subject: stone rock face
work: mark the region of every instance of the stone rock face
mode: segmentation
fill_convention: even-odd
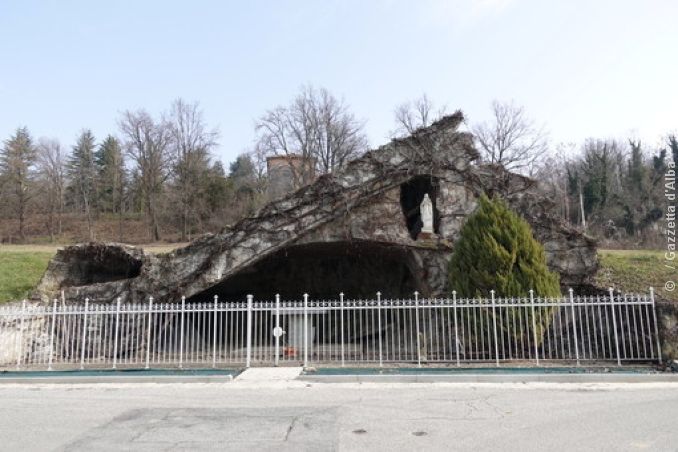
[[[662,357],[664,362],[669,362],[672,360],[678,360],[678,305],[667,301],[657,301],[656,307],[657,313],[657,321],[659,329],[659,336],[661,341]]]
[[[277,291],[298,299],[304,291],[317,298],[332,297],[336,288],[350,295],[363,296],[356,280],[389,286],[376,288],[392,297],[410,296],[405,291],[416,289],[424,296],[445,296],[447,264],[465,217],[474,210],[479,196],[484,192],[499,194],[532,225],[538,239],[544,243],[550,268],[559,271],[563,285],[579,286],[588,284],[597,269],[596,244],[592,239],[565,225],[552,213],[553,203],[541,194],[535,181],[496,168],[474,164],[478,157],[471,135],[457,130],[464,117],[458,112],[416,132],[407,138],[395,140],[351,162],[341,171],[319,177],[315,182],[265,206],[253,217],[247,218],[217,234],[205,236],[185,247],[163,255],[152,255],[130,246],[94,243],[72,246],[59,251],[51,262],[36,292],[36,297],[46,301],[64,290],[68,300],[89,298],[92,302],[141,301],[152,295],[159,302],[176,301],[180,296],[197,297],[216,295],[239,299],[252,291],[259,300]],[[433,207],[433,236],[419,237],[422,225],[419,209],[424,194],[429,194]]]
[[[44,327],[48,321],[45,316],[31,314],[33,309],[38,306],[38,302],[23,304],[19,302],[3,304],[0,317],[0,367],[12,366],[30,357],[38,361],[46,362],[49,356],[49,335]],[[27,332],[37,332],[42,332],[36,335],[27,334]],[[25,317],[22,313],[26,313]]]

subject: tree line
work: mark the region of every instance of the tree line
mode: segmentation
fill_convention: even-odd
[[[144,110],[122,112],[118,121],[119,133],[98,140],[89,129],[82,130],[69,151],[56,140],[44,138],[36,141],[26,127],[20,127],[5,141],[0,154],[0,189],[2,193],[2,214],[18,220],[16,231],[18,241],[26,241],[28,217],[45,217],[47,233],[52,242],[62,235],[64,215],[74,214],[87,222],[88,239],[125,240],[125,222],[141,216],[147,229],[146,240],[161,240],[165,231],[178,231],[180,240],[187,240],[192,234],[211,229],[220,221],[227,222],[253,208],[258,196],[254,166],[247,155],[240,156],[231,164],[229,175],[212,153],[218,136],[216,131],[208,128],[197,103],[188,103],[178,98],[166,113],[156,119]],[[117,237],[96,237],[95,226],[98,221],[117,222]],[[40,223],[38,229],[44,231]]]
[[[657,246],[663,241],[664,231],[661,220],[664,216],[670,201],[665,196],[666,174],[678,164],[678,136],[668,133],[663,141],[655,145],[647,145],[636,139],[588,139],[579,148],[574,145],[561,146],[560,151],[543,161],[537,177],[550,183],[556,199],[560,200],[560,210],[563,218],[587,231],[611,245],[630,246]]]
[[[331,172],[363,153],[368,146],[363,123],[356,119],[345,103],[325,90],[307,86],[287,105],[275,107],[261,116],[255,126],[256,141],[252,149],[242,153],[226,169],[214,153],[219,137],[218,130],[208,127],[198,104],[176,99],[165,113],[155,117],[145,110],[125,111],[118,117],[118,132],[98,140],[89,129],[82,130],[69,150],[54,139],[33,137],[27,127],[20,127],[4,142],[0,152],[0,216],[14,220],[0,236],[0,241],[23,242],[46,234],[52,242],[62,239],[65,218],[76,217],[87,224],[87,239],[127,241],[129,223],[140,219],[145,227],[144,241],[159,241],[169,237],[185,242],[196,234],[218,231],[246,215],[254,213],[266,200],[266,158],[271,155],[302,155],[316,162],[315,175]],[[117,224],[116,234],[97,235],[97,223]]]
[[[136,241],[189,240],[198,233],[215,232],[247,215],[251,215],[266,202],[266,158],[272,155],[299,155],[312,159],[314,175],[333,172],[368,149],[365,121],[357,119],[345,102],[323,89],[305,85],[289,103],[267,110],[255,122],[253,147],[242,153],[226,168],[214,154],[220,137],[217,130],[208,126],[198,103],[176,99],[165,112],[155,117],[144,109],[120,113],[116,132],[97,139],[89,129],[82,130],[68,149],[51,138],[34,139],[27,127],[19,127],[0,147],[0,225],[0,241],[23,242],[47,237],[51,242],[64,240],[65,218],[86,224],[86,236],[73,239],[129,241],[131,223],[143,224],[143,234]],[[562,219],[603,239],[621,244],[652,245],[662,233],[659,221],[665,206],[663,178],[670,164],[678,163],[678,140],[670,134],[662,145],[651,148],[637,140],[591,139],[580,145],[551,145],[544,127],[528,116],[524,108],[512,102],[494,102],[490,120],[469,125],[484,164],[496,165],[536,178],[551,189]],[[395,107],[393,137],[400,137],[430,124],[447,112],[446,106],[438,107],[427,95]],[[302,167],[296,183],[307,183],[311,176]],[[97,226],[105,223],[109,228],[98,234]]]

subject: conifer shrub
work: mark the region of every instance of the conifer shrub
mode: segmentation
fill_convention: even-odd
[[[494,289],[496,298],[527,298],[531,288],[536,298],[560,297],[559,275],[548,269],[543,246],[534,238],[530,225],[510,209],[503,200],[482,195],[477,208],[467,219],[461,230],[460,236],[455,245],[448,272],[450,290],[455,290],[458,298],[490,298],[490,291]],[[526,344],[533,342],[532,311],[527,304],[524,308],[498,308],[496,322],[501,333],[517,339],[520,335]],[[492,324],[490,320],[492,315],[487,307],[480,315],[473,315],[473,321],[466,319],[466,324],[471,326],[469,333],[477,338],[481,335],[486,338],[491,336],[487,330]],[[546,328],[554,315],[551,308],[539,308],[535,310],[537,334],[537,341],[540,342]],[[479,317],[482,323],[476,323]]]

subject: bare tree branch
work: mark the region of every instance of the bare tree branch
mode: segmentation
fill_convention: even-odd
[[[170,154],[171,135],[169,128],[165,122],[156,123],[144,109],[135,112],[125,111],[119,122],[120,129],[126,140],[126,153],[135,163],[140,176],[142,195],[146,209],[146,214],[149,221],[149,227],[152,239],[160,241],[160,231],[158,217],[158,200],[163,189],[163,185],[169,176],[172,160]]]
[[[474,125],[472,129],[484,160],[489,163],[501,165],[506,169],[530,175],[535,171],[539,160],[548,150],[548,142],[546,133],[543,127],[538,127],[533,120],[529,119],[525,113],[524,108],[513,103],[502,103],[495,100],[492,104],[493,117],[491,121]]]
[[[430,126],[434,122],[446,114],[447,108],[445,105],[437,108],[427,95],[425,94],[414,100],[405,102],[397,106],[394,111],[396,126],[396,130],[391,133],[393,137],[398,137],[413,134],[417,129]]]
[[[364,125],[350,113],[346,104],[336,98],[325,88],[317,89],[307,85],[288,106],[278,106],[266,112],[256,123],[255,128],[258,135],[256,146],[257,152],[267,155],[297,155],[315,160],[315,170],[321,174],[330,173],[365,151],[367,147],[367,140],[363,130]],[[310,175],[306,168],[292,168],[298,184],[308,183]]]

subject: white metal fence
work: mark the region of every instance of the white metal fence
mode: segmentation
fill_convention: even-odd
[[[336,301],[312,300],[305,294],[302,301],[254,300],[252,296],[241,302],[187,302],[167,303],[121,304],[66,303],[55,300],[53,304],[0,308],[0,366],[21,368],[184,367],[209,366],[216,367],[289,364],[382,365],[399,363],[460,365],[464,363],[541,362],[560,361],[617,363],[660,360],[661,353],[653,295],[619,295],[610,290],[608,296],[568,296],[547,299],[541,297],[469,299],[448,298],[420,299],[417,293],[410,299],[381,299],[380,293],[372,300],[345,300],[342,293]]]

